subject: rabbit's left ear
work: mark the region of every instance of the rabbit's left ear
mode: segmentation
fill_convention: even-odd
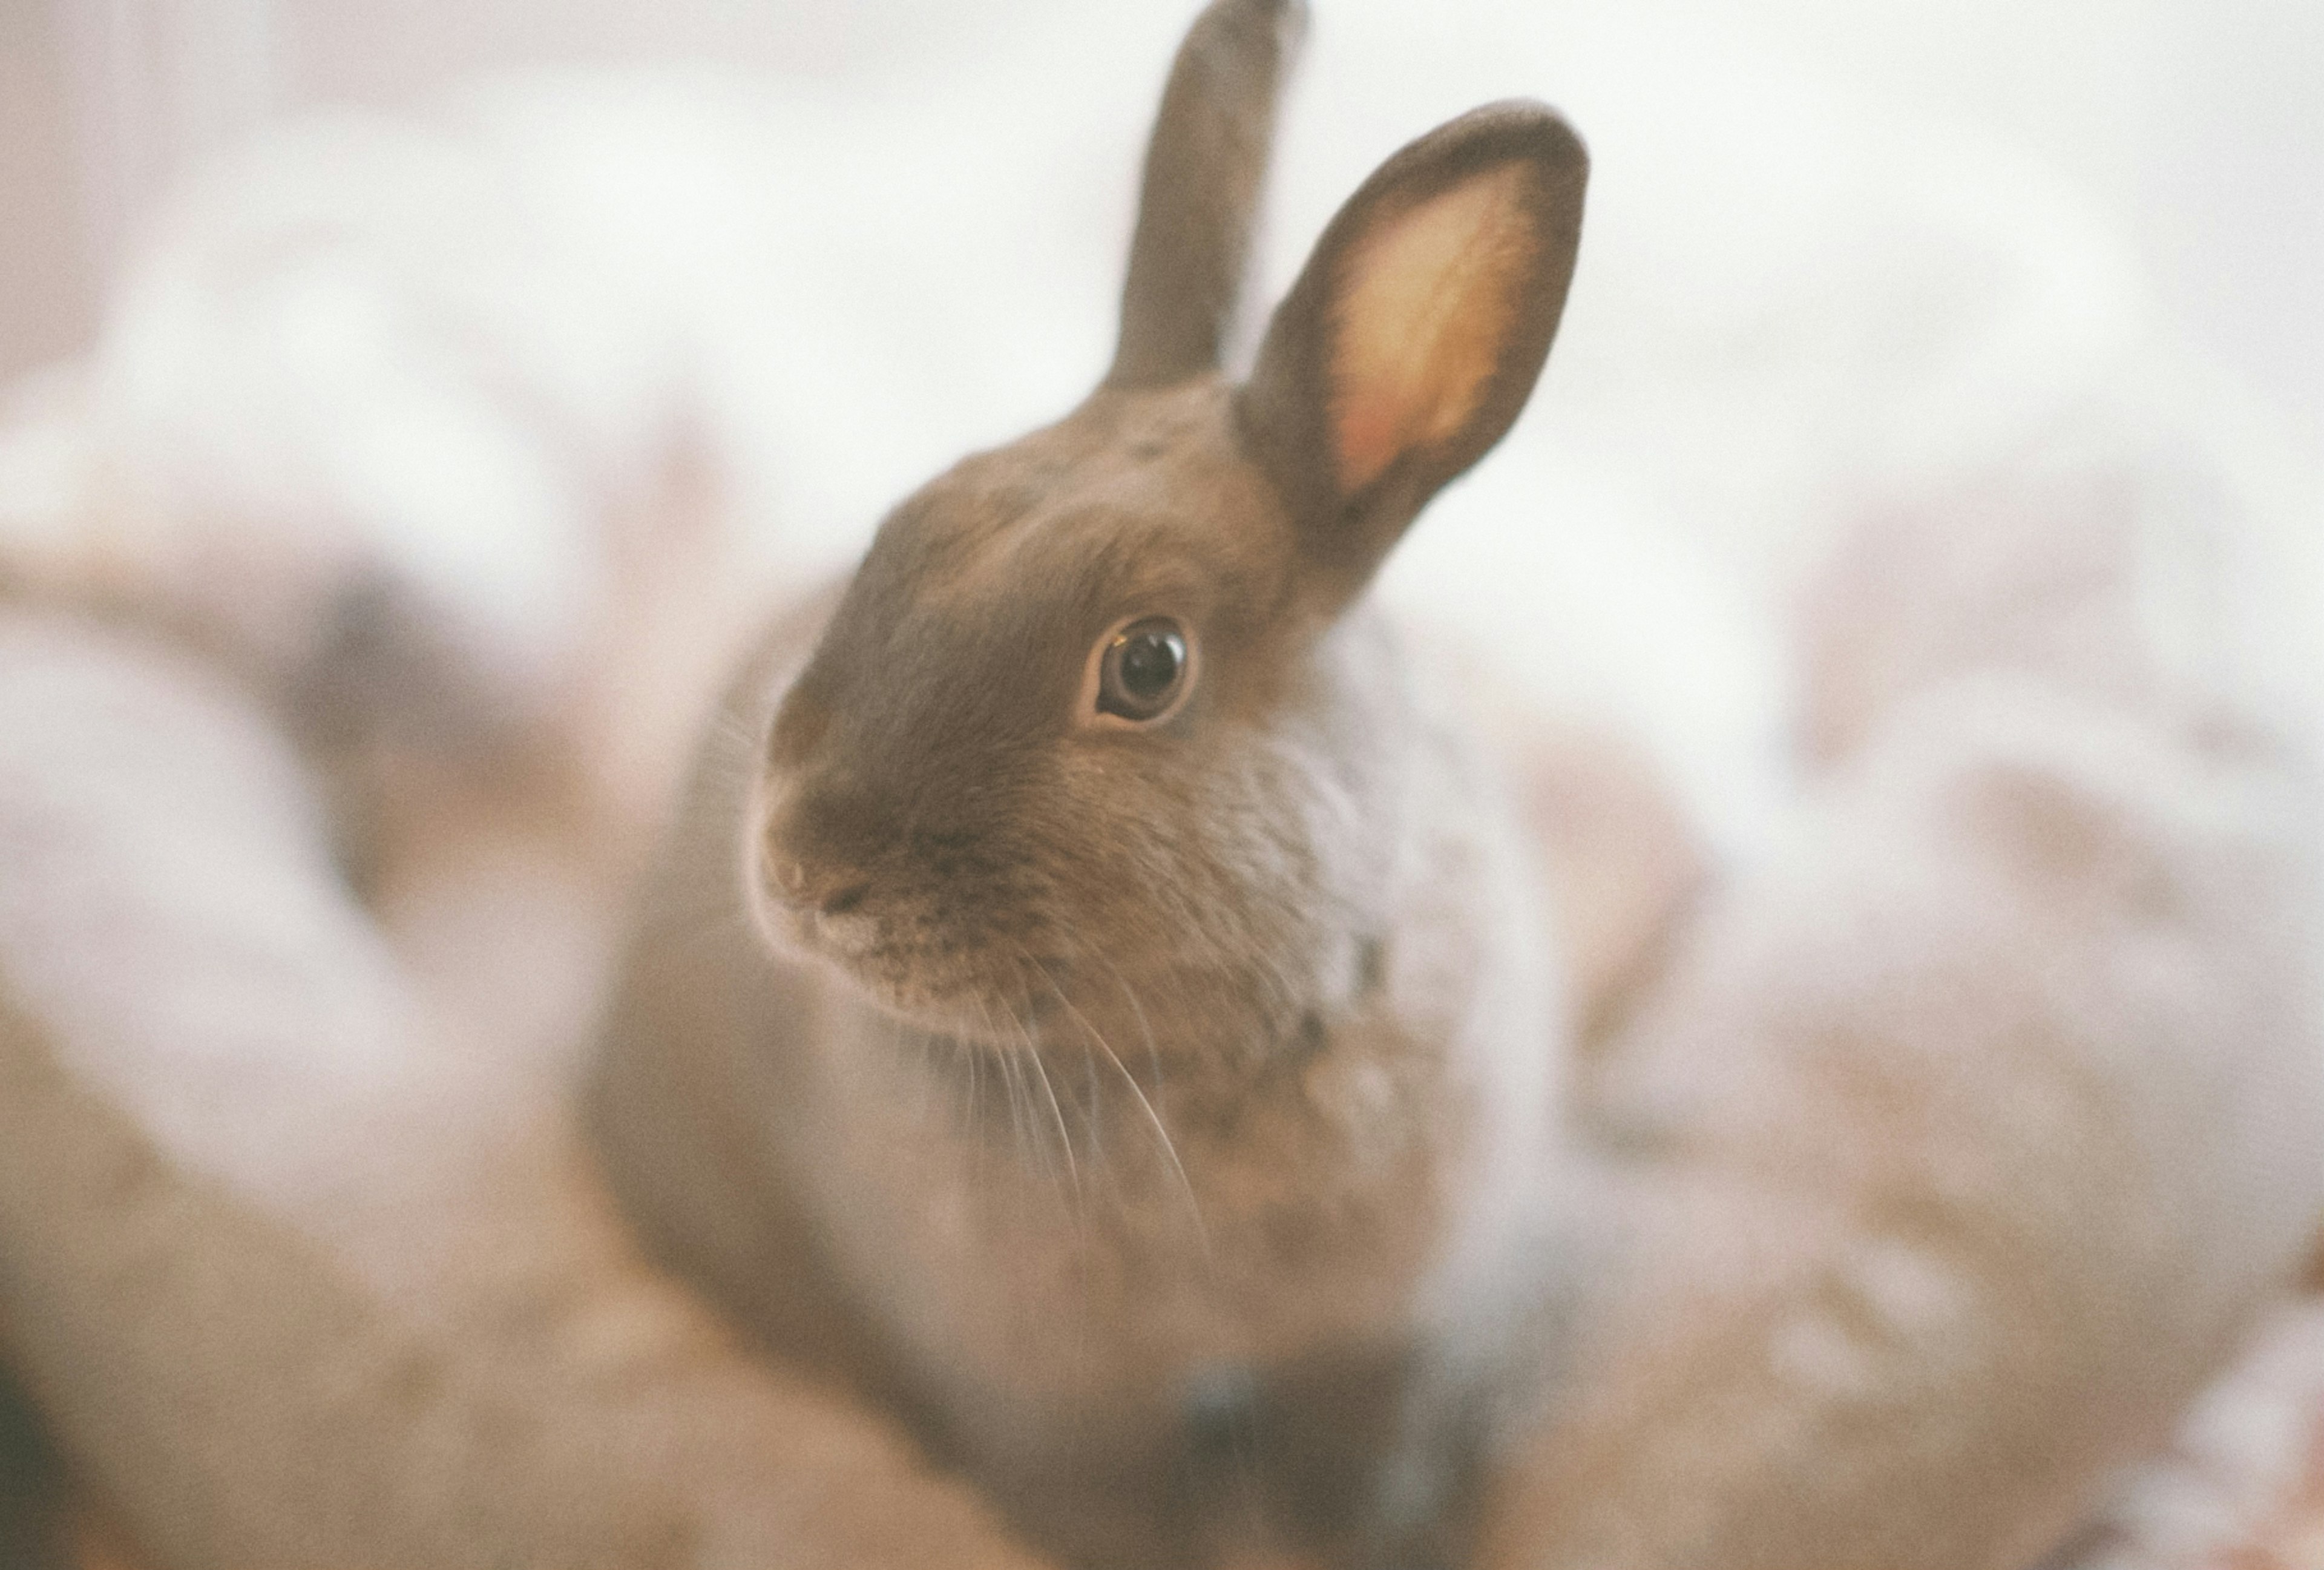
[[[1334,217],[1271,323],[1252,376],[1237,399],[1248,449],[1281,491],[1311,559],[1348,594],[1359,587],[1427,500],[1494,446],[1516,419],[1536,381],[1560,317],[1575,261],[1587,172],[1587,152],[1561,118],[1540,104],[1510,101],[1471,111],[1406,147],[1372,175]]]
[[[1218,368],[1221,346],[1238,303],[1250,247],[1253,217],[1269,157],[1277,99],[1305,22],[1302,0],[1213,0],[1194,22],[1174,62],[1148,146],[1139,209],[1123,293],[1117,354],[1105,383],[1115,388],[1162,387]]]

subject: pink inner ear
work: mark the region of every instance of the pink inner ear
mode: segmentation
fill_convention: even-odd
[[[1342,492],[1350,494],[1376,478],[1407,450],[1447,440],[1471,420],[1517,317],[1517,291],[1529,277],[1536,244],[1521,203],[1525,165],[1510,162],[1480,173],[1384,221],[1352,247],[1342,267],[1331,354],[1333,439]]]
[[[1368,393],[1355,392],[1342,398],[1337,408],[1336,427],[1339,469],[1342,488],[1351,492],[1385,470],[1403,445],[1402,431],[1405,412],[1397,400],[1374,392]]]

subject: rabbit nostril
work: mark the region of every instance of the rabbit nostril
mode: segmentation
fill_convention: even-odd
[[[824,914],[830,916],[844,915],[860,907],[869,891],[870,882],[866,880],[852,883],[835,891],[821,900],[820,909]]]
[[[807,868],[800,862],[770,854],[763,861],[764,874],[772,892],[786,903],[796,904],[807,902],[811,891]]]
[[[820,865],[809,858],[784,854],[770,846],[762,861],[764,887],[770,897],[794,910],[835,916],[847,913],[862,903],[870,892],[871,880],[855,874],[853,868]]]

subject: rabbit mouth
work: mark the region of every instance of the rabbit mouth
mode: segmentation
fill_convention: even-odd
[[[901,928],[908,926],[867,908],[843,911],[801,908],[762,894],[752,901],[760,931],[773,952],[808,965],[888,1019],[918,1032],[1001,1048],[1038,1046],[1049,1027],[1072,1008],[1061,983],[1071,963],[1010,945],[958,945]]]
[[[1064,994],[1021,977],[969,965],[933,969],[925,958],[888,957],[876,953],[852,959],[823,954],[824,967],[854,997],[905,1029],[925,1036],[1000,1048],[1038,1049],[1063,1012]]]

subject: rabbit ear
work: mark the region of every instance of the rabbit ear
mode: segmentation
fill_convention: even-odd
[[[1255,208],[1269,156],[1278,90],[1305,18],[1300,0],[1215,0],[1194,21],[1174,61],[1147,154],[1140,205],[1124,290],[1119,344],[1105,384],[1116,387],[1163,386],[1215,368],[1245,272]]]
[[[1555,113],[1535,102],[1508,102],[1473,110],[1406,147],[1373,174],[1334,217],[1274,319],[1237,408],[1249,449],[1281,491],[1313,559],[1352,594],[1431,495],[1490,449],[1514,421],[1537,379],[1561,314],[1575,261],[1588,161],[1581,142]]]

